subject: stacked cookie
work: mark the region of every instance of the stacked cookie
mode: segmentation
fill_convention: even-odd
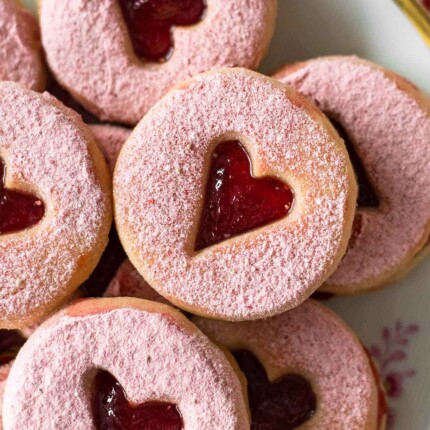
[[[40,1],[41,46],[36,21],[13,0],[0,0],[0,78],[0,108],[0,328],[0,395],[4,389],[3,429],[252,430],[319,429],[381,430],[385,425],[386,405],[377,370],[358,338],[334,313],[310,298],[317,290],[331,294],[356,294],[386,285],[412,268],[428,251],[430,208],[430,101],[404,78],[356,57],[327,57],[287,66],[270,78],[255,72],[273,33],[276,8],[275,0],[158,0]],[[50,70],[45,73],[42,46]]]

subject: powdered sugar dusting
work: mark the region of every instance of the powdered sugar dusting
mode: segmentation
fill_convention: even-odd
[[[169,304],[167,300],[156,292],[143,278],[130,262],[127,258],[120,266],[113,279],[112,279],[102,297],[131,297],[144,299],[161,303]]]
[[[2,324],[10,328],[18,319],[27,324],[35,322],[51,311],[53,301],[58,301],[71,291],[82,275],[81,269],[97,256],[92,255],[96,246],[102,249],[107,240],[110,223],[110,197],[108,191],[103,190],[88,148],[90,137],[83,132],[84,125],[78,116],[64,109],[52,96],[33,93],[16,84],[1,83],[0,88],[0,156],[5,160],[7,168],[6,187],[29,191],[39,196],[44,202],[46,211],[44,219],[31,229],[17,233],[0,236],[0,311]]]
[[[344,250],[343,237],[352,220],[348,200],[356,189],[349,177],[351,168],[345,152],[322,125],[307,110],[298,106],[307,106],[306,101],[272,80],[242,69],[230,69],[200,76],[172,92],[153,108],[137,127],[123,148],[118,161],[114,178],[114,186],[116,218],[121,239],[132,262],[155,289],[174,303],[200,313],[231,319],[246,319],[272,315],[296,306],[310,295],[334,268]],[[239,236],[196,254],[193,250],[201,203],[205,192],[205,164],[209,160],[216,142],[228,134],[234,133],[244,144],[252,157],[254,171],[279,177],[291,185],[296,196],[296,202],[290,217],[246,235]]]
[[[20,6],[18,1],[14,0],[2,0],[0,3],[0,81],[13,81],[18,82],[33,90],[42,90],[44,83],[44,69],[38,24],[34,16]]]
[[[248,350],[257,356],[265,367],[271,370],[272,376],[276,378],[285,373],[298,373],[309,379],[317,396],[317,410],[315,416],[307,422],[306,428],[322,430],[352,429],[356,430],[377,429],[377,389],[368,358],[359,341],[351,331],[339,318],[326,308],[313,301],[308,301],[297,308],[273,318],[254,322],[232,323],[208,320],[203,318],[193,318],[194,322],[211,338],[217,343],[231,350],[242,349]]]
[[[130,130],[122,127],[102,124],[98,124],[89,126],[94,135],[98,145],[109,164],[111,171],[113,172],[118,155],[124,143],[130,135]]]
[[[40,328],[31,338],[20,352],[12,369],[6,389],[4,409],[4,421],[5,429],[33,430],[42,424],[45,430],[65,429],[86,430],[94,428],[91,408],[92,382],[97,369],[103,369],[111,373],[124,388],[130,402],[138,404],[148,401],[165,401],[177,404],[184,421],[184,430],[249,430],[248,418],[239,380],[223,354],[199,331],[191,331],[171,315],[164,313],[151,313],[140,309],[122,308],[93,316],[76,317],[61,316]]]
[[[320,108],[341,123],[353,141],[380,200],[380,207],[376,210],[358,210],[362,220],[362,229],[353,246],[348,251],[339,268],[329,280],[329,289],[335,292],[341,288],[353,292],[365,288],[373,287],[392,274],[415,256],[429,234],[430,202],[430,115],[413,96],[399,89],[395,81],[387,76],[383,70],[370,63],[347,57],[334,57],[305,63],[304,67],[289,75],[283,76],[281,72],[277,77],[282,81],[294,86],[307,96],[316,101]]]
[[[276,6],[276,0],[208,0],[206,16],[202,22],[192,27],[177,27],[174,31],[175,50],[171,59],[163,64],[153,63],[143,63],[135,56],[119,6],[115,0],[77,0],[66,2],[54,0],[43,0],[41,7],[42,38],[48,62],[57,79],[76,96],[83,105],[101,119],[136,124],[154,103],[160,99],[171,87],[198,73],[217,67],[241,66],[253,68],[258,65],[265,51],[273,31]]]

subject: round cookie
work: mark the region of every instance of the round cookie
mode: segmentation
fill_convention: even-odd
[[[88,0],[78,0],[71,2],[59,2],[55,0],[42,0],[40,8],[42,39],[50,67],[58,81],[86,108],[103,120],[132,124],[136,124],[146,113],[171,87],[197,74],[214,68],[237,66],[256,68],[263,57],[273,32],[276,13],[276,0],[207,0],[206,12],[191,26],[175,26],[173,32],[174,50],[171,56],[160,62],[140,59],[133,48],[130,29],[124,18],[128,7],[135,8],[135,15],[139,15],[138,8],[159,8],[150,2],[103,0],[95,2]],[[168,7],[173,8],[171,0]],[[125,4],[126,9],[120,9]]]
[[[327,430],[382,430],[385,426],[386,407],[384,394],[381,390],[379,376],[362,345],[356,337],[340,318],[327,308],[310,299],[298,307],[281,315],[262,321],[236,323],[222,322],[196,317],[192,320],[200,329],[218,344],[233,354],[248,380],[248,391],[252,420],[251,428],[274,429],[291,428]]]
[[[2,0],[0,3],[0,81],[12,81],[20,83],[30,89],[37,91],[42,91],[45,86],[46,76],[38,24],[36,19],[30,12],[26,10],[20,5],[18,0]]]
[[[3,409],[5,430],[60,429],[87,430],[109,424],[111,418],[127,429],[127,418],[117,406],[130,410],[132,403],[134,419],[144,411],[159,420],[170,416],[172,423],[170,428],[189,430],[249,430],[249,421],[240,380],[223,353],[180,313],[167,306],[136,299],[88,299],[79,302],[58,314],[39,328],[21,350],[11,370],[6,389]]]
[[[282,82],[292,86],[314,101],[320,109],[336,123],[348,144],[352,148],[363,167],[356,168],[359,174],[363,169],[367,177],[360,181],[359,205],[352,237],[348,251],[336,272],[328,280],[322,289],[337,294],[355,294],[386,285],[403,275],[428,253],[428,244],[430,232],[430,178],[427,173],[430,168],[430,100],[413,85],[402,77],[377,65],[355,57],[326,57],[285,67],[274,76]],[[372,186],[374,195],[369,201],[369,190]]]
[[[192,313],[223,319],[240,320],[267,317],[297,306],[319,287],[336,267],[344,253],[350,235],[356,200],[356,185],[351,164],[341,140],[327,119],[306,99],[272,79],[241,69],[227,69],[200,75],[174,89],[147,114],[124,145],[117,162],[114,179],[115,218],[121,241],[132,263],[152,287],[174,304]],[[244,210],[250,214],[247,230],[235,235],[225,229],[219,243],[201,246],[201,237],[206,237],[206,204],[210,183],[218,192],[217,167],[213,177],[211,165],[223,157],[214,157],[220,147],[225,151],[233,150],[246,164],[235,186],[246,180],[246,190],[238,196],[244,201]],[[260,212],[270,217],[269,203],[280,210],[280,215],[249,227]],[[238,208],[238,230],[244,218]],[[284,198],[288,193],[293,198],[284,205]],[[236,224],[227,220],[222,227]]]
[[[78,288],[94,269],[107,243],[112,218],[110,181],[106,164],[90,132],[77,115],[50,96],[37,94],[13,83],[0,83],[0,162],[1,172],[0,192],[2,199],[0,210],[0,253],[1,257],[0,274],[0,328],[21,328],[42,320]]]

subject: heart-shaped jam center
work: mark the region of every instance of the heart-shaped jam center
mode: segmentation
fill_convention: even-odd
[[[15,358],[19,351],[26,341],[19,331],[15,330],[6,330],[2,329],[0,332],[0,366],[8,363]]]
[[[195,24],[202,20],[206,6],[203,0],[119,0],[123,15],[129,31],[130,36],[136,55],[140,58],[144,60],[163,62],[169,58],[172,52],[174,44],[173,39],[172,30],[174,26],[186,26]]]
[[[296,428],[310,419],[315,413],[317,405],[316,397],[311,385],[306,379],[299,375],[293,374],[287,374],[272,382],[268,380],[265,370],[261,364],[254,355],[247,351],[242,350],[232,353],[246,377],[248,384],[248,392],[252,423],[251,430],[290,430]]]
[[[256,178],[252,176],[252,170],[250,160],[246,151],[239,141],[227,141],[218,145],[213,155],[212,165],[210,169],[206,194],[199,231],[196,242],[196,250],[200,250],[234,236],[268,224],[286,216],[290,212],[293,202],[293,193],[287,185],[274,178]]]
[[[179,430],[183,429],[183,424],[181,416],[176,405],[168,403],[158,402],[149,402],[139,405],[131,405],[127,399],[124,390],[116,379],[109,373],[105,371],[99,371],[96,376],[95,380],[93,402],[93,414],[95,426],[99,430]]]
[[[43,218],[45,210],[43,202],[38,197],[5,188],[6,168],[4,161],[0,158],[0,234],[16,232],[30,227],[36,224]]]

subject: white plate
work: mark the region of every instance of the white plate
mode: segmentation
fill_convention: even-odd
[[[430,94],[430,50],[407,19],[392,0],[279,0],[279,14],[275,37],[261,70],[266,73],[271,73],[283,64],[328,54],[355,54],[379,63],[400,73]],[[360,297],[331,299],[327,304],[344,317],[357,332],[366,346],[375,351],[379,350],[379,360],[384,380],[388,387],[392,430],[430,430],[430,424],[430,266],[428,258],[404,280],[381,291]],[[25,4],[35,11],[36,0],[24,0]]]

